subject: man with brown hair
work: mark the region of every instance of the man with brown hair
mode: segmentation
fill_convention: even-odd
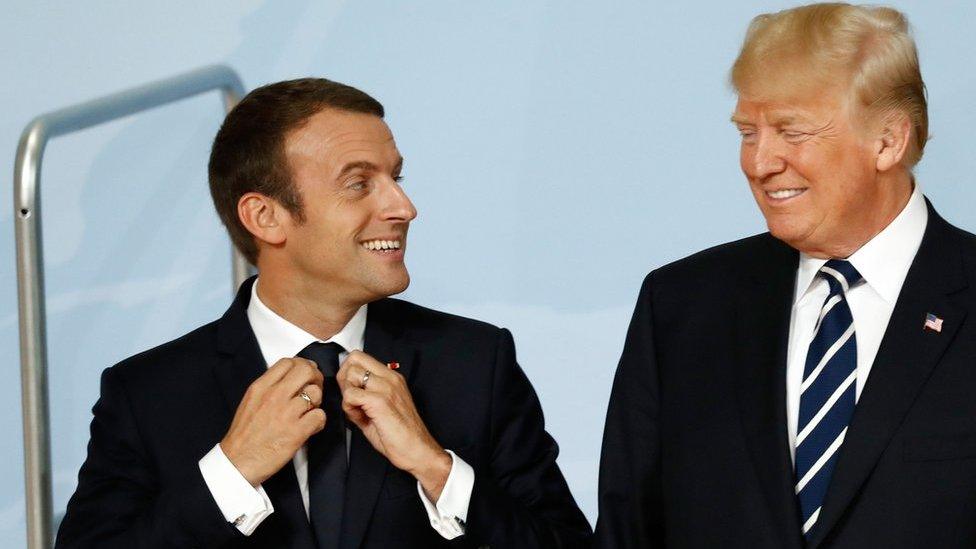
[[[287,548],[584,547],[591,531],[556,465],[557,445],[545,431],[539,401],[516,361],[509,331],[387,297],[405,290],[410,280],[404,263],[407,231],[417,212],[400,185],[403,162],[378,102],[359,90],[323,79],[300,79],[256,88],[229,114],[215,140],[210,161],[210,185],[216,208],[235,243],[261,274],[245,283],[223,318],[105,370],[92,424],[88,456],[58,535],[58,547],[254,547]]]
[[[976,237],[947,224],[926,201],[913,174],[927,140],[927,106],[915,47],[903,14],[889,8],[816,3],[754,18],[731,74],[738,100],[732,119],[741,135],[740,164],[770,232],[707,250],[649,273],[641,290],[615,380],[606,422],[600,477],[600,511],[596,535],[598,547],[889,548],[976,546],[976,398],[976,324],[966,321],[966,312],[976,306]]]

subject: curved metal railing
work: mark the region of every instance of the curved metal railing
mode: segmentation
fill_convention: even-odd
[[[210,91],[219,90],[227,113],[244,96],[244,88],[237,73],[227,66],[214,65],[38,116],[27,125],[19,142],[15,164],[14,196],[23,417],[26,495],[27,540],[29,549],[45,549],[53,544],[50,441],[45,324],[43,255],[41,238],[40,171],[45,146],[50,139]],[[232,250],[234,289],[249,275],[249,265],[238,251]]]

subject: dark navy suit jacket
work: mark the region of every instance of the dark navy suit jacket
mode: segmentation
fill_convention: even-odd
[[[799,253],[767,234],[710,249],[652,272],[644,281],[615,379],[604,436],[600,478],[600,513],[596,531],[598,548],[698,547],[799,549],[803,547],[787,435],[785,393],[787,346]],[[967,315],[976,308],[976,237],[949,225],[929,206],[929,221],[919,250],[908,273],[843,444],[822,510],[807,548],[865,548],[976,547],[976,318]],[[941,332],[922,329],[928,312],[944,319]]]
[[[513,340],[509,331],[390,298],[369,304],[364,350],[382,362],[398,361],[420,413],[436,440],[459,455],[475,469],[476,479],[467,517],[466,535],[449,542],[432,529],[412,477],[394,467],[354,428],[342,534],[342,548],[401,548],[473,547],[520,548],[581,547],[588,544],[590,531],[556,464],[557,445],[544,430],[542,411],[535,392],[515,360]],[[315,548],[311,532],[291,462],[263,484],[276,510],[247,538],[223,518],[199,471],[197,461],[223,437],[247,386],[263,373],[266,366],[245,314],[253,279],[244,284],[230,309],[218,320],[169,343],[130,358],[103,372],[100,399],[95,405],[88,454],[58,533],[57,547],[135,548],[140,547]]]

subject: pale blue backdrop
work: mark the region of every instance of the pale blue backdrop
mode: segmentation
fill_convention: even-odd
[[[737,135],[728,121],[734,101],[726,74],[751,16],[792,4],[778,1],[624,2],[493,1],[467,2],[213,0],[208,2],[49,2],[8,0],[0,5],[0,174],[0,349],[5,357],[0,375],[0,547],[24,545],[24,512],[11,178],[15,148],[21,129],[36,114],[217,61],[235,66],[249,89],[270,81],[316,74],[357,85],[383,101],[406,163],[406,187],[421,212],[412,230],[408,262],[414,278],[406,297],[429,306],[487,320],[513,329],[522,365],[540,393],[550,430],[563,447],[559,462],[588,518],[595,520],[598,452],[610,383],[638,286],[646,271],[705,247],[764,229],[737,165]],[[164,342],[221,314],[231,298],[228,244],[210,205],[204,165],[222,111],[216,93],[50,142],[44,166],[43,191],[51,377],[55,506],[61,513],[85,453],[88,423],[101,369],[142,349]],[[964,228],[975,229],[972,145],[976,3],[929,0],[899,3],[915,25],[930,96],[932,141],[918,172],[923,186],[943,215]]]

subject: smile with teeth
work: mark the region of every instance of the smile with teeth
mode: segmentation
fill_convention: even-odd
[[[401,247],[401,240],[371,240],[360,243],[362,246],[368,250],[375,251],[386,251],[399,250]]]
[[[807,189],[803,188],[797,189],[784,189],[773,191],[766,191],[766,195],[774,199],[786,199],[794,197],[800,195]]]

